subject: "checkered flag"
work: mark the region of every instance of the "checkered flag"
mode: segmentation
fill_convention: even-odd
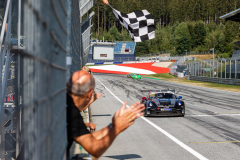
[[[112,8],[113,12],[123,26],[127,29],[130,34],[133,41],[137,42],[141,42],[155,38],[155,29],[154,20],[151,14],[146,10],[138,11],[127,14],[122,13],[117,10],[116,10],[109,5]]]

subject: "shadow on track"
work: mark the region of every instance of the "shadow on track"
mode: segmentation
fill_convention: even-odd
[[[107,156],[104,157],[106,157],[119,160],[133,159],[142,158],[140,155],[134,154],[126,154],[124,155]]]

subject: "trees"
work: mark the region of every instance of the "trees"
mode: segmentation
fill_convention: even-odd
[[[177,47],[176,48],[177,53],[181,54],[186,52],[185,51],[185,50],[189,51],[190,47],[190,37],[191,39],[190,34],[188,28],[188,26],[183,22],[179,24],[176,28],[175,33],[174,31],[176,43]]]
[[[238,0],[227,1],[219,0],[141,0],[109,0],[109,3],[116,9],[124,13],[130,13],[139,10],[146,9],[151,13],[155,20],[156,28],[156,38],[147,42],[141,43],[137,43],[137,54],[146,54],[149,52],[155,52],[167,50],[173,50],[175,46],[177,53],[183,53],[187,50],[202,51],[209,51],[210,48],[215,48],[220,52],[230,55],[234,47],[232,43],[233,41],[240,40],[240,24],[233,22],[226,22],[218,18],[222,15],[228,13],[240,7],[240,1]],[[125,28],[124,29],[112,12],[111,8],[103,4],[100,0],[96,0],[96,5],[91,10],[95,12],[95,15],[93,19],[93,29],[94,33],[91,35],[95,38],[108,40],[121,41],[131,41],[131,37]],[[97,26],[99,21],[99,27]]]
[[[147,54],[149,53],[150,41],[148,40],[143,42],[138,42],[136,46],[136,51],[138,56],[142,55]]]
[[[240,7],[240,0],[223,1],[225,0],[147,0],[149,1],[143,0],[109,0],[109,3],[116,9],[124,13],[128,13],[139,10],[146,9],[152,14],[157,24],[161,24],[161,26],[165,27],[168,25],[174,25],[177,21],[180,22],[201,21],[205,24],[208,24],[213,22],[219,25],[223,21],[218,18],[222,15],[230,12]],[[96,0],[96,4],[91,10],[95,12],[94,22],[94,31],[98,29],[98,16],[99,18],[99,26],[103,28],[107,32],[113,25],[121,32],[121,26],[112,13],[111,8],[103,4],[101,0]],[[97,11],[99,7],[99,12]]]

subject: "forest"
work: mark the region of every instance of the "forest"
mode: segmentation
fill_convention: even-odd
[[[240,8],[240,0],[109,0],[110,5],[121,12],[128,14],[134,11],[145,9],[151,13],[155,20],[156,29],[155,33],[157,38],[148,41],[137,43],[137,55],[140,55],[162,51],[169,51],[174,54],[184,54],[186,50],[189,51],[209,51],[210,48],[215,48],[217,54],[221,57],[227,57],[231,56],[233,50],[238,49],[232,42],[240,40],[240,23],[229,21],[226,22],[224,19],[220,19],[219,17]],[[102,39],[110,41],[132,41],[126,29],[124,29],[115,17],[110,7],[103,4],[101,0],[96,0],[96,5],[90,10],[95,12],[93,20],[93,30],[92,39],[97,39],[102,40]]]

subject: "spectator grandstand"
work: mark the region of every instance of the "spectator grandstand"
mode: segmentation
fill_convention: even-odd
[[[114,47],[114,62],[132,61],[135,61],[136,57],[136,43],[134,42],[113,42],[117,44]],[[90,52],[89,56],[88,63],[103,62],[107,62],[108,61],[98,60],[93,60],[92,57],[92,46]],[[92,40],[91,42],[96,42],[96,40]]]
[[[122,48],[123,44],[122,42],[116,42],[116,45],[114,47],[114,53],[120,53]]]
[[[135,47],[136,45],[133,41],[132,43],[130,42],[128,43],[126,43],[126,49],[129,49],[129,53],[134,53]]]

